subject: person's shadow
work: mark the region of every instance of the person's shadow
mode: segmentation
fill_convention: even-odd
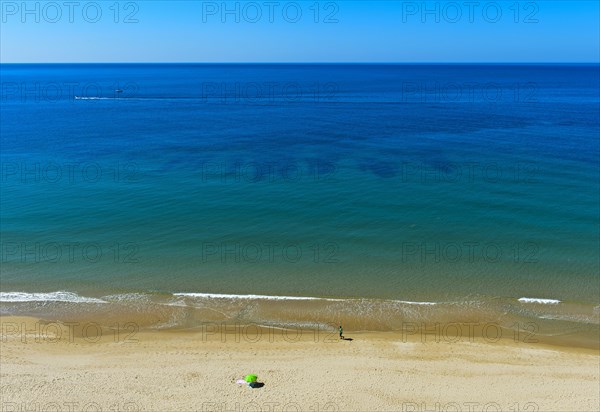
[[[262,388],[264,385],[264,383],[260,382],[252,382],[248,385],[253,389],[258,388]]]
[[[349,341],[353,341],[353,338],[349,338],[345,337],[343,338],[342,339],[342,340]]]

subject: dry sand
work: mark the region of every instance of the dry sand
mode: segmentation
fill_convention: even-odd
[[[193,410],[216,411],[558,411],[600,411],[600,357],[598,351],[516,343],[510,340],[491,343],[477,339],[451,343],[413,340],[405,342],[395,333],[355,333],[350,335],[353,341],[341,341],[331,334],[304,332],[300,339],[295,338],[295,331],[286,336],[277,329],[263,330],[259,336],[254,329],[224,333],[203,329],[182,332],[154,331],[140,332],[129,338],[126,330],[121,330],[117,338],[106,330],[96,343],[68,336],[66,327],[59,332],[56,325],[36,327],[35,319],[3,317],[2,322],[0,401],[2,411],[40,410],[63,411],[83,410],[96,411],[183,411]],[[234,382],[247,373],[256,373],[265,387],[252,389]],[[97,336],[94,330],[88,330],[88,336]],[[28,332],[19,329],[25,322]]]

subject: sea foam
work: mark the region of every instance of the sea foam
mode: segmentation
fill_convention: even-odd
[[[81,296],[75,293],[62,291],[56,291],[58,292],[42,293],[12,292],[0,292],[0,302],[62,302],[85,303],[108,303],[103,300],[95,298]]]
[[[229,299],[264,300],[279,300],[302,301],[321,301],[344,302],[359,300],[363,300],[364,299],[348,298],[343,299],[339,298],[309,297],[295,296],[262,295],[250,294],[246,295],[232,294],[197,293],[196,293],[175,293],[172,295],[176,296],[198,298]],[[436,305],[436,302],[420,302],[396,300],[389,300],[392,302],[401,303],[411,305]]]
[[[177,296],[200,298],[228,299],[237,299],[260,300],[313,300],[336,301],[344,301],[344,299],[323,298],[315,297],[303,297],[287,296],[265,295],[257,295],[251,294],[247,295],[227,294],[199,293],[175,293],[172,295]]]
[[[562,302],[560,300],[552,299],[532,298],[523,297],[517,300],[520,302],[527,303],[552,304],[558,304]]]

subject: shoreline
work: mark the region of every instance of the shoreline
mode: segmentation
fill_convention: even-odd
[[[284,334],[264,332],[261,339],[256,339],[257,333],[247,330],[245,336],[235,330],[141,330],[132,336],[123,331],[105,335],[97,341],[80,337],[56,339],[53,327],[46,328],[47,341],[34,342],[38,319],[22,317],[0,317],[3,325],[1,370],[3,410],[12,410],[22,406],[58,404],[63,411],[69,402],[82,406],[95,403],[96,410],[200,410],[207,411],[244,410],[282,411],[309,410],[329,411],[362,410],[395,410],[410,411],[433,410],[572,410],[591,411],[600,408],[598,361],[600,354],[597,350],[519,343],[506,339],[494,343],[472,342],[421,342],[409,338],[405,343],[389,332],[348,332],[346,337],[353,340],[340,341],[335,332],[323,336],[303,335],[298,339],[286,339]],[[256,373],[265,386],[259,389],[250,389],[236,384],[235,380],[248,373]],[[6,334],[6,326],[9,322],[26,325],[25,343],[21,334]]]
[[[72,292],[58,292],[38,294],[19,292],[1,292],[0,297],[0,316],[26,316],[43,319],[47,322],[57,321],[62,322],[97,323],[103,327],[133,325],[138,329],[180,330],[210,327],[249,325],[286,329],[327,331],[336,330],[341,322],[347,331],[389,332],[402,335],[431,335],[447,342],[479,340],[489,344],[504,338],[520,343],[541,343],[564,347],[578,347],[600,350],[600,307],[593,303],[564,302],[554,299],[529,298],[475,297],[461,301],[413,301],[359,298],[349,299],[330,297],[306,297],[196,293],[128,293],[103,296],[81,296]]]
[[[102,322],[97,319],[77,320],[70,321],[52,320],[28,316],[12,316],[0,315],[0,342],[19,341],[24,344],[50,344],[61,343],[81,345],[92,344],[123,344],[138,343],[140,336],[161,339],[168,337],[188,337],[203,342],[215,342],[243,344],[275,343],[279,341],[290,344],[301,343],[340,343],[338,328],[307,328],[283,327],[250,322],[244,323],[210,322],[190,327],[176,327],[163,328],[141,327],[133,322]],[[420,328],[418,324],[410,323],[404,330],[382,331],[354,330],[344,329],[344,337],[364,337],[368,340],[391,342],[398,344],[432,346],[457,345],[474,345],[516,347],[550,350],[571,353],[595,355],[600,356],[600,346],[574,342],[547,339],[519,331],[501,328],[494,324],[485,323],[476,328],[473,324],[439,324],[433,328]]]

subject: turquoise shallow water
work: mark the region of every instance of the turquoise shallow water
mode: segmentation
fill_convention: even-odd
[[[2,65],[1,156],[2,311],[32,310],[21,301],[47,301],[35,294],[61,291],[92,298],[147,292],[159,300],[174,293],[250,294],[438,302],[518,302],[521,297],[551,299],[582,307],[566,311],[597,323],[599,299],[599,66],[435,65]],[[15,302],[13,292],[26,292]]]

